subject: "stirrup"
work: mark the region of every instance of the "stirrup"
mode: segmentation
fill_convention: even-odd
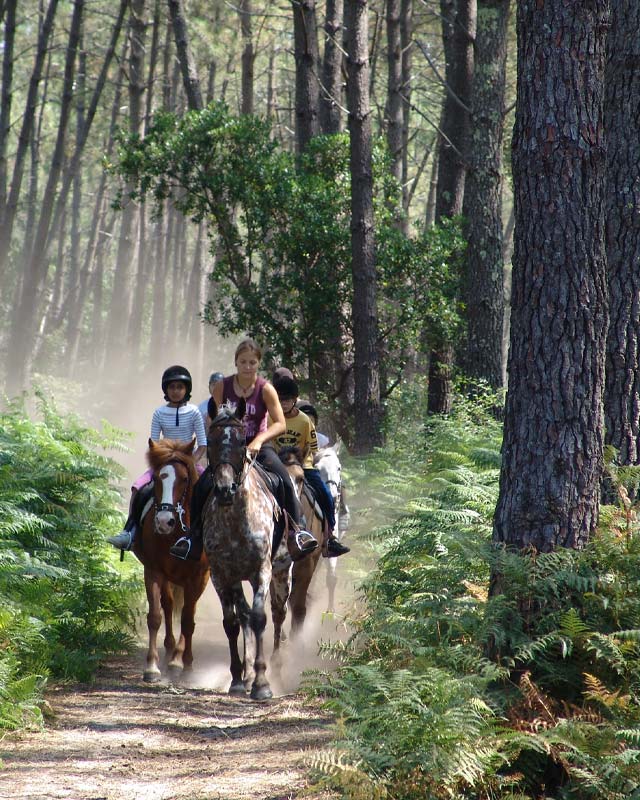
[[[119,534],[107,538],[108,542],[118,549],[125,551],[131,550],[134,541],[135,531],[122,530]]]
[[[187,537],[181,537],[168,549],[171,555],[182,560],[187,560],[192,547],[192,541]]]
[[[313,534],[303,529],[299,529],[289,533],[288,539],[288,543],[289,554],[294,562],[303,558],[316,550],[319,545]],[[295,551],[292,552],[292,542],[295,546]]]

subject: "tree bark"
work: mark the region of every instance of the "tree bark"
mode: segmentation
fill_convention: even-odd
[[[134,258],[138,236],[137,227],[137,208],[131,203],[127,203],[121,214],[120,227],[107,334],[107,349],[109,357],[114,359],[115,368],[125,353],[126,338],[130,320],[131,301],[130,290],[131,285],[130,271]],[[128,83],[129,105],[129,132],[140,136],[144,119],[142,108],[142,100],[145,89],[144,64],[146,31],[145,10],[146,0],[131,0],[129,28],[130,41]]]
[[[296,95],[295,99],[296,117],[296,142],[298,152],[303,152],[310,140],[320,132],[319,121],[319,100],[320,96],[318,80],[319,68],[319,59],[315,0],[292,0],[294,29],[294,39],[296,70]]]
[[[19,391],[23,388],[29,371],[34,341],[38,328],[36,321],[43,280],[46,276],[47,262],[43,257],[53,210],[55,194],[62,169],[66,142],[68,122],[72,105],[75,68],[81,25],[85,6],[83,0],[75,0],[73,9],[66,53],[58,128],[37,225],[30,257],[25,266],[21,297],[13,313],[9,346],[9,392]]]
[[[608,320],[604,234],[605,216],[605,170],[604,77],[609,0],[567,5],[563,0],[521,0],[517,5],[518,55],[517,101],[513,145],[515,230],[509,378],[499,498],[494,521],[493,542],[548,552],[559,546],[583,548],[597,525],[604,436],[602,405],[606,335]]]
[[[0,276],[3,276],[10,249],[14,223],[19,201],[26,157],[32,133],[37,104],[38,90],[53,28],[55,16],[59,0],[50,0],[39,35],[34,65],[30,78],[25,107],[13,168],[11,186],[4,214],[0,221],[0,241],[3,245],[0,249]]]
[[[327,0],[324,29],[325,33],[325,41],[322,72],[322,89],[320,97],[320,124],[321,132],[325,134],[332,134],[340,132],[342,123],[342,111],[341,107],[342,91],[342,62],[343,58],[341,40],[343,26],[344,0]]]
[[[3,219],[7,200],[7,146],[11,125],[11,117],[13,82],[14,48],[16,25],[16,12],[17,0],[8,0],[5,10],[5,20],[3,46],[2,81],[0,105],[0,222]]]
[[[173,26],[176,48],[189,108],[199,110],[203,108],[203,101],[195,61],[192,54],[189,42],[183,0],[168,0],[168,5]]]
[[[387,85],[387,98],[385,116],[388,149],[391,160],[390,169],[392,175],[400,186],[402,179],[403,125],[404,124],[402,86],[403,75],[402,70],[402,48],[400,20],[401,16],[402,0],[387,0],[386,7],[387,59],[388,74]]]
[[[640,101],[640,76],[636,68],[640,54],[640,6],[627,0],[611,0],[612,20],[609,36],[606,75],[605,126],[607,133],[607,155],[606,240],[610,305],[610,322],[607,341],[604,402],[606,442],[617,449],[619,464],[636,465],[640,463],[640,142],[637,129],[637,111]]]
[[[402,171],[401,175],[402,191],[402,203],[406,221],[404,232],[408,232],[408,217],[412,194],[410,186],[408,160],[410,116],[411,110],[411,81],[413,38],[413,0],[401,0],[401,16],[400,20],[402,57],[401,82],[401,91],[403,103],[402,142]],[[419,176],[417,176],[413,185],[417,184]]]
[[[241,114],[254,114],[254,62],[255,58],[252,35],[252,0],[241,0],[238,7],[243,45],[241,61]]]
[[[360,454],[369,453],[383,442],[379,371],[375,247],[373,209],[372,147],[371,112],[369,98],[368,20],[368,0],[346,0],[345,17],[348,41],[347,54],[347,96],[349,112],[352,234],[353,322],[355,389],[355,451]]]
[[[468,138],[470,97],[473,74],[473,47],[476,23],[476,0],[440,0],[444,50],[446,62],[445,73],[446,84],[441,122],[441,134],[439,142],[438,177],[436,200],[436,223],[443,217],[452,217],[462,213],[466,167],[465,157]]]
[[[468,142],[470,94],[473,75],[473,49],[476,21],[476,0],[440,0],[445,58],[445,93],[442,111],[438,151],[438,166],[435,205],[435,222],[461,214],[463,205],[466,168],[465,156]],[[452,404],[450,376],[453,368],[454,349],[449,342],[439,341],[432,344],[430,363],[439,365],[429,383],[428,394],[428,407],[431,413],[448,413]],[[450,357],[451,362],[444,361]]]
[[[467,323],[467,343],[465,357],[465,371],[468,377],[485,380],[493,389],[502,386],[502,337],[504,318],[502,194],[502,161],[507,34],[510,0],[478,0],[478,20],[475,44],[475,64],[471,97],[471,126],[467,158],[469,166],[465,184],[464,211],[467,239],[466,266],[463,297],[465,303]]]

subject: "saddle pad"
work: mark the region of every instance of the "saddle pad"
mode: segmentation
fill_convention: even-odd
[[[324,514],[316,498],[313,487],[305,479],[304,486],[304,492],[311,505],[314,509],[315,514],[320,520],[324,521]]]
[[[256,462],[252,465],[268,490],[276,497],[281,484],[281,479],[277,474],[267,471],[260,463]]]

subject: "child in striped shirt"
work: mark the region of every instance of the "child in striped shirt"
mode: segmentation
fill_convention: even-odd
[[[164,371],[162,378],[162,387],[167,404],[155,409],[152,417],[150,438],[157,442],[161,437],[184,441],[192,441],[194,434],[197,438],[193,458],[197,462],[206,450],[206,436],[202,416],[197,406],[188,402],[191,396],[192,380],[190,373],[186,368],[175,365]],[[114,547],[124,550],[131,550],[142,510],[152,491],[152,470],[148,469],[133,483],[128,519],[122,532],[107,539]],[[204,468],[196,462],[196,469],[202,474]]]

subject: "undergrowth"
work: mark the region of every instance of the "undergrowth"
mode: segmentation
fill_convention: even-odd
[[[401,395],[393,412],[389,448],[349,468],[353,482],[366,479],[371,519],[380,518],[384,505],[395,510],[396,519],[371,533],[371,542],[381,558],[361,587],[362,602],[352,623],[354,632],[349,644],[327,647],[343,664],[335,674],[323,675],[312,684],[338,718],[336,746],[320,754],[313,762],[324,780],[352,799],[435,800],[454,797],[481,800],[570,800],[640,798],[640,544],[635,515],[629,504],[602,507],[600,528],[584,551],[560,550],[546,555],[509,553],[491,546],[491,519],[498,493],[500,426],[494,417],[495,398],[460,399],[449,418],[407,421],[407,404],[421,411],[415,387]],[[489,597],[491,575],[500,574],[503,593]]]
[[[30,417],[22,401],[12,403],[0,416],[0,729],[12,729],[39,722],[42,690],[49,676],[59,680],[89,680],[105,655],[126,651],[132,643],[129,634],[134,592],[139,591],[139,585],[120,576],[104,538],[122,520],[118,508],[121,499],[111,483],[119,476],[120,467],[103,453],[107,449],[121,445],[121,433],[105,425],[102,433],[83,426],[74,416],[58,414],[50,403],[39,397],[37,419]]]

